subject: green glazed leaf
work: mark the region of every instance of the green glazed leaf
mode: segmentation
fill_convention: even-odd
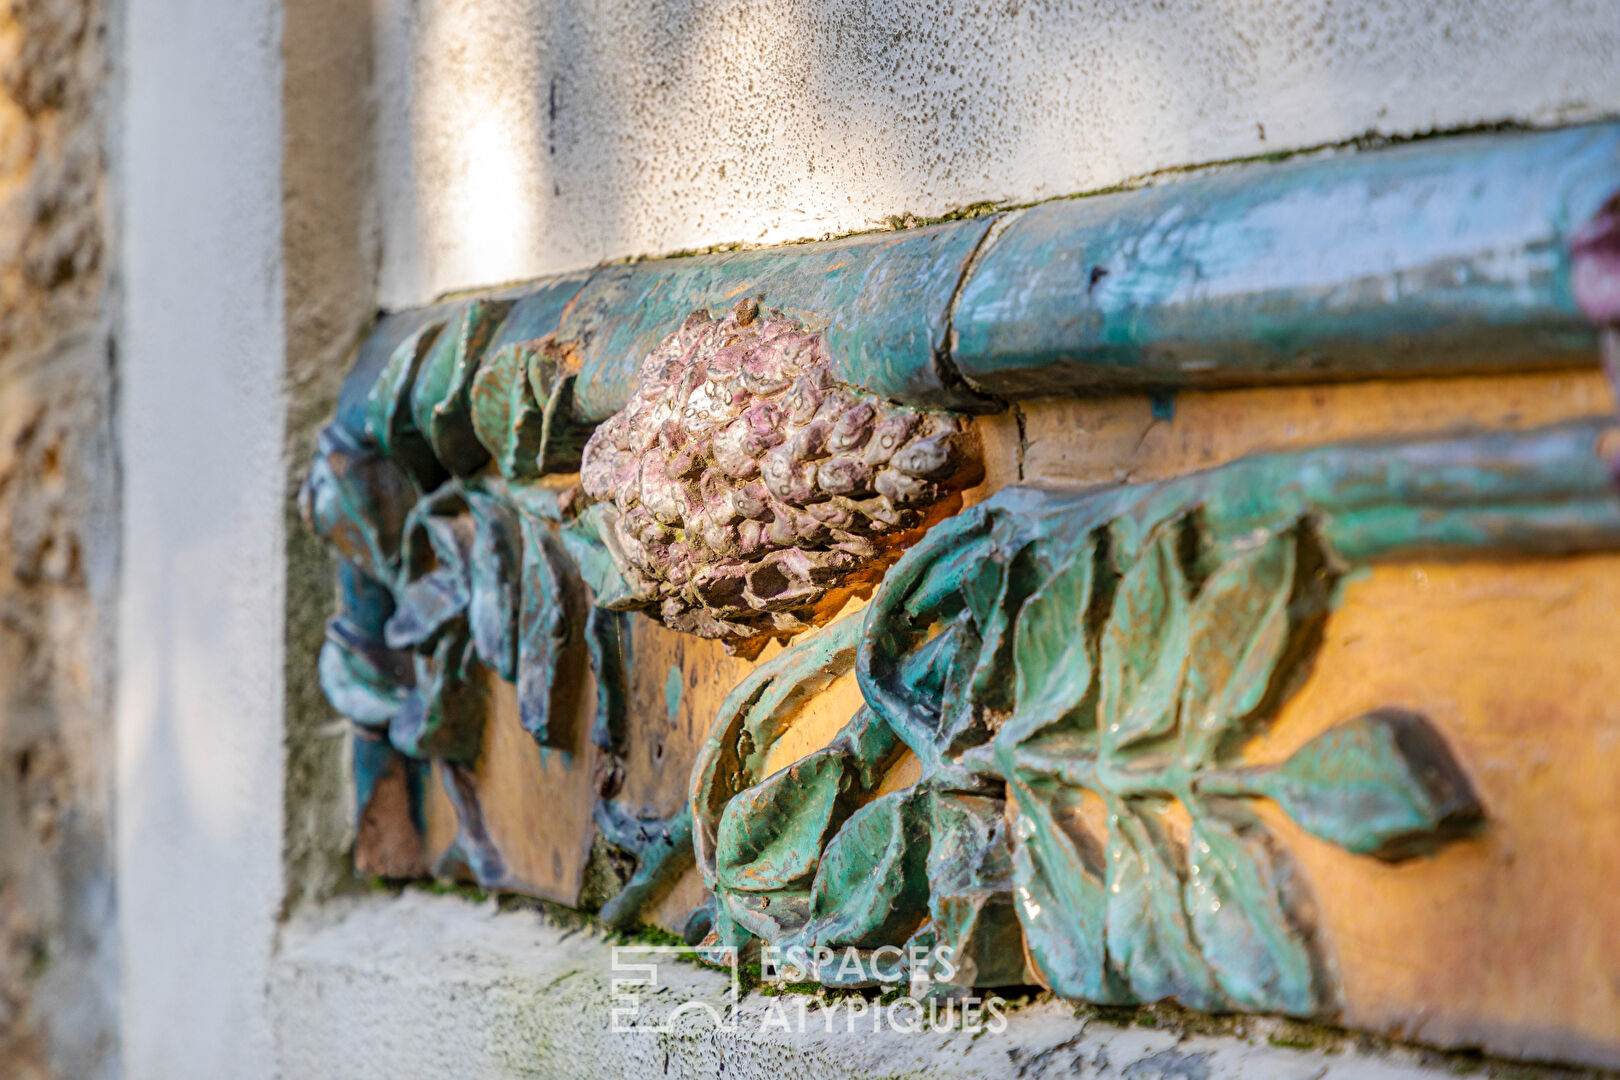
[[[714,915],[714,927],[715,945],[726,948],[741,948],[748,944],[752,936],[751,932],[739,924],[732,916],[725,898],[717,896]]]
[[[974,620],[981,641],[965,694],[973,707],[1002,711],[1011,708],[1014,699],[1012,682],[1005,677],[1012,658],[1013,638],[1019,609],[1033,583],[1022,580],[1030,575],[1029,561],[1019,553],[1003,565],[999,559],[992,563],[997,571],[988,578],[993,589],[984,608],[975,607]]]
[[[503,345],[486,359],[473,378],[470,393],[470,415],[476,437],[493,458],[498,470],[509,479],[521,480],[540,476],[539,458],[545,429],[544,403],[535,398],[527,368],[541,356],[540,343],[536,340]]]
[[[452,623],[463,618],[470,600],[469,554],[473,543],[474,525],[461,493],[448,485],[418,503],[407,518],[399,583],[395,590],[396,608],[385,626],[385,640],[393,648],[427,646]]]
[[[942,698],[954,667],[959,665],[961,648],[964,638],[961,627],[968,626],[967,633],[972,635],[968,620],[959,618],[949,621],[936,636],[903,655],[897,665],[901,682],[920,699],[937,702]]]
[[[425,434],[439,462],[454,475],[464,476],[474,472],[489,459],[489,452],[478,439],[472,420],[471,389],[483,355],[512,302],[473,300],[452,319],[423,358],[411,393],[411,417],[416,429]]]
[[[959,594],[966,579],[988,558],[991,546],[989,536],[975,535],[970,526],[975,524],[971,519],[960,517],[944,523],[937,528],[950,529],[957,535],[948,538],[955,542],[948,553],[928,561],[914,560],[913,565],[918,576],[910,583],[903,602],[903,611],[910,619],[926,625],[927,620],[940,614],[953,614],[960,606]]]
[[[1239,1008],[1306,1016],[1316,1011],[1311,959],[1305,937],[1285,912],[1279,860],[1259,828],[1241,829],[1234,823],[1205,813],[1196,816],[1190,833],[1185,903],[1195,936],[1224,994]]]
[[[327,699],[337,711],[355,723],[371,726],[385,725],[399,711],[409,693],[410,670],[407,655],[385,649],[380,643],[368,641],[358,634],[341,617],[330,622],[318,660],[318,678]]]
[[[1441,737],[1422,715],[1386,708],[1349,720],[1312,739],[1281,765],[1253,771],[1242,786],[1246,792],[1271,797],[1306,831],[1352,852],[1394,860],[1425,853],[1469,830],[1482,819],[1482,810],[1471,786]]]
[[[983,720],[979,702],[972,693],[977,664],[985,652],[976,621],[967,611],[962,611],[931,644],[939,643],[943,652],[934,654],[943,659],[943,683],[939,690],[937,719],[932,730],[922,734],[937,755],[944,756],[988,741],[989,731]],[[903,671],[907,661],[902,661]]]
[[[988,626],[1000,603],[1007,584],[1007,568],[1000,552],[992,548],[985,556],[967,568],[961,579],[959,593],[966,610],[971,613],[975,625],[982,629]]]
[[[1111,800],[1108,875],[1107,939],[1110,958],[1122,971],[1135,997],[1149,1003],[1174,996],[1185,1007],[1206,1011],[1223,1008],[1227,1004],[1204,957],[1192,938],[1191,927],[1182,906],[1182,890],[1167,838],[1129,800]]]
[[[559,375],[550,361],[537,358],[529,364],[530,381],[537,399],[543,403],[543,426],[539,449],[538,466],[540,474],[577,472],[581,465],[584,448],[596,426],[578,417],[574,404],[577,375]]]
[[[623,577],[604,539],[613,529],[608,515],[612,509],[608,504],[598,503],[588,507],[575,518],[562,526],[558,532],[558,537],[580,576],[590,589],[594,603],[598,606],[621,611],[633,603],[631,586]]]
[[[1017,804],[1012,861],[1015,908],[1032,959],[1045,985],[1060,995],[1098,1003],[1130,1001],[1128,991],[1109,970],[1105,942],[1108,895],[1105,887],[1101,839],[1087,835],[1067,811],[1079,797],[1077,790],[1053,784],[1032,785],[1010,778],[1007,787]]]
[[[928,898],[926,862],[928,847],[927,826],[920,800],[912,790],[882,796],[854,813],[827,845],[815,876],[811,899],[812,920],[805,933],[812,944],[834,946],[878,946],[902,941],[922,921]]]
[[[1173,522],[1160,527],[1143,548],[1141,556],[1124,573],[1116,589],[1112,609],[1102,635],[1099,660],[1099,723],[1105,756],[1168,733],[1174,728],[1183,669],[1188,653],[1189,625],[1186,581],[1176,552],[1176,531]]]
[[[782,732],[785,721],[802,702],[852,667],[863,620],[847,617],[794,641],[780,655],[755,667],[724,699],[690,773],[689,796],[693,812],[693,843],[698,865],[706,884],[715,887],[719,821],[730,799],[756,783],[770,748]],[[869,729],[863,743],[877,751],[880,733]],[[857,774],[868,768],[864,761],[857,761]]]
[[[937,526],[890,571],[863,618],[864,628],[856,672],[865,701],[917,754],[927,775],[943,766],[941,750],[986,741],[987,730],[975,721],[974,703],[969,698],[982,640],[977,619],[995,602],[999,567],[986,565],[995,555],[985,515],[975,507]],[[954,638],[951,651],[922,641],[930,626],[945,623]],[[919,687],[908,674],[918,672],[915,656],[926,651],[929,687]],[[982,604],[977,615],[969,599]]]
[[[468,562],[470,586],[468,617],[478,655],[503,679],[511,683],[517,676],[517,652],[519,593],[521,580],[518,519],[503,502],[486,495],[470,492],[465,496],[475,525]]]
[[[1091,687],[1094,670],[1085,620],[1091,601],[1094,573],[1092,552],[1089,544],[1075,551],[1024,605],[1017,621],[1013,646],[1015,701],[1013,713],[998,734],[998,744],[1015,745],[1065,717],[1080,705]]]
[[[584,635],[596,684],[596,710],[590,731],[592,744],[605,752],[622,753],[628,732],[629,702],[629,672],[631,668],[633,643],[629,613],[609,610],[590,603],[587,610]]]
[[[803,929],[809,918],[809,893],[805,888],[763,892],[728,891],[717,894],[720,906],[733,924],[732,934],[740,934],[742,945],[751,936],[770,942],[780,942]]]
[[[1022,933],[1011,894],[1004,890],[981,888],[949,893],[936,893],[930,897],[929,916],[936,933],[937,945],[951,950],[948,955],[953,972],[937,981],[964,987],[988,987],[1026,984],[1032,980],[1025,962]]]
[[[343,558],[378,582],[391,581],[396,569],[402,535],[410,511],[420,496],[415,483],[394,461],[357,442],[354,437],[334,426],[321,431],[309,472],[298,496],[300,513],[309,529],[329,542]]]
[[[1295,545],[1291,534],[1270,533],[1261,544],[1230,559],[1208,578],[1190,610],[1189,650],[1180,709],[1183,761],[1191,769],[1208,763],[1222,739],[1262,703],[1287,643],[1290,629],[1289,604],[1295,570]]]
[[[720,819],[715,847],[717,891],[771,891],[807,883],[815,872],[828,838],[850,812],[843,797],[849,786],[843,752],[829,747],[812,754],[735,796],[726,806]]]
[[[934,896],[989,887],[1010,888],[1011,868],[1004,800],[995,797],[936,791],[928,792],[928,816],[930,840],[928,852],[928,877]]]
[[[432,655],[415,654],[415,688],[389,725],[389,738],[397,750],[410,757],[442,759],[467,764],[475,762],[481,745],[486,695],[477,681],[464,678],[471,642],[465,630],[451,631],[438,639]]]
[[[897,682],[909,697],[910,707],[897,715],[897,721],[886,724],[919,756],[927,774],[946,751],[968,744],[969,739],[983,740],[984,726],[979,722],[969,690],[975,658],[980,654],[980,641],[969,613],[961,611],[933,638],[900,655],[896,663]]]
[[[411,334],[394,349],[368,394],[365,421],[366,436],[387,456],[397,461],[429,486],[435,485],[444,474],[427,441],[425,432],[418,430],[411,413],[411,399],[422,364],[445,328],[444,320],[434,320],[426,324]]]
[[[550,535],[543,524],[526,516],[520,518],[521,566],[515,666],[520,723],[541,745],[548,745],[560,734],[551,729],[551,703],[559,684],[559,670],[568,638],[566,562],[562,554],[553,550]]]
[[[430,775],[430,767],[427,763],[404,757],[389,742],[384,732],[358,728],[353,733],[352,754],[355,789],[355,806],[361,814],[369,807],[380,784],[396,776],[405,786],[412,809],[408,816],[412,828],[420,835],[424,824],[419,810],[425,781]]]
[[[456,824],[456,836],[450,847],[436,859],[430,871],[436,878],[458,878],[469,872],[474,881],[485,887],[499,889],[508,884],[504,858],[490,834],[471,761],[445,761],[440,772],[443,790],[448,797]]]
[[[898,752],[904,748],[894,731],[868,707],[862,706],[836,735],[830,744],[840,747],[846,752],[849,765],[853,771],[854,781],[862,791],[871,792],[881,784],[887,768],[895,762]]]

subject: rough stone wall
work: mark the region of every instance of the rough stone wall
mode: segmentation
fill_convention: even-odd
[[[372,26],[370,0],[284,0],[282,29],[284,140],[282,171],[283,249],[286,278],[287,478],[284,504],[288,561],[285,658],[287,771],[285,841],[288,908],[357,885],[349,852],[353,796],[345,754],[350,725],[333,711],[319,688],[316,660],[334,604],[335,561],[297,518],[296,499],[319,430],[330,419],[339,385],[375,315],[376,235],[371,156],[354,150],[371,141]]]
[[[110,713],[112,606],[117,559],[116,470],[111,421],[114,394],[105,123],[110,74],[106,8],[99,0],[0,0],[0,1075],[17,1079],[113,1077],[117,1069],[110,807],[113,763]]]

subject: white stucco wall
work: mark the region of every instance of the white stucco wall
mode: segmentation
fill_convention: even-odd
[[[283,477],[280,44],[278,0],[132,0],[128,6],[121,167],[125,306],[119,413],[124,541],[119,619],[117,861],[125,1074],[128,1080],[258,1080],[274,1075],[265,990],[281,896]]]
[[[933,216],[983,200],[1029,201],[1102,188],[1166,168],[1338,142],[1372,132],[1402,135],[1498,122],[1553,123],[1620,111],[1620,10],[1612,0],[1196,0],[1152,5],[1131,0],[955,2],[946,0],[379,0],[379,171],[384,244],[380,299],[389,308],[420,303],[448,290],[544,275],[613,259],[737,242],[762,244],[876,227],[890,214]]]

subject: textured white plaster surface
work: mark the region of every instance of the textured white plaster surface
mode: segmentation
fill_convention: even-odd
[[[117,859],[125,1073],[129,1080],[256,1080],[273,1075],[265,988],[281,894],[283,477],[283,313],[279,3],[275,0],[131,0],[128,8],[123,125],[125,336],[119,367],[124,541],[119,619]]]
[[[1611,0],[1190,0],[1153,5],[1132,0],[714,0],[379,0],[379,166],[384,234],[381,298],[386,307],[412,306],[449,290],[543,275],[614,259],[729,243],[770,243],[880,226],[890,214],[936,215],[983,200],[1023,202],[1098,189],[1166,168],[1338,142],[1372,132],[1400,135],[1507,121],[1547,124],[1620,112],[1620,7]]]
[[[498,913],[493,906],[410,891],[398,899],[375,897],[287,927],[271,993],[282,1074],[290,1080],[338,1076],[348,1080],[405,1080],[531,1077],[724,1077],[728,1080],[958,1078],[1109,1076],[1135,1080],[1432,1080],[1444,1067],[1423,1068],[1405,1051],[1384,1056],[1346,1047],[1330,1056],[1271,1045],[1261,1020],[1246,1038],[1197,1036],[1076,1018],[1074,1007],[1061,1003],[1029,1005],[1009,1013],[1007,1030],[999,1034],[876,1032],[870,1015],[850,1021],[847,1013],[823,1014],[809,1007],[803,1035],[797,1031],[797,997],[744,996],[733,1033],[720,1032],[704,1017],[677,1024],[673,1032],[617,1034],[610,1030],[611,946],[590,932],[564,929],[531,912]],[[723,1003],[728,980],[719,972],[675,963],[659,968],[667,999]],[[782,1002],[786,1025],[765,1022],[772,1001]]]

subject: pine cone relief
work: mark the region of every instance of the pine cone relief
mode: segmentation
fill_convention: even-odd
[[[966,417],[894,404],[834,379],[822,335],[746,298],[720,321],[699,310],[647,356],[629,405],[598,427],[586,445],[580,477],[588,498],[612,505],[609,545],[639,607],[653,610],[668,625],[751,653],[772,636],[786,636],[829,616],[851,591],[871,584],[922,528],[957,508],[957,493],[982,475],[977,434]]]

